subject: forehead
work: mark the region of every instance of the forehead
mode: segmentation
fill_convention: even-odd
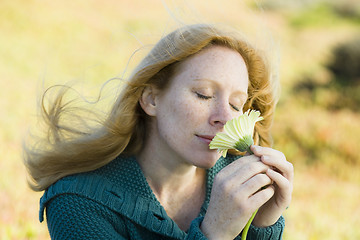
[[[216,65],[222,66],[221,62],[232,62],[232,66],[245,64],[246,65],[244,60],[240,53],[234,50],[224,46],[216,45],[213,45],[206,47],[197,53],[189,57],[182,61],[179,65],[179,70],[184,70],[184,68],[193,68],[195,71],[199,64],[203,67],[210,66],[212,68]]]
[[[205,79],[209,79],[217,81],[234,82],[241,83],[248,81],[248,74],[247,67],[243,58],[240,53],[225,46],[214,45],[205,48],[199,52],[193,55],[186,59],[178,65],[175,74],[175,78],[182,77],[186,79],[198,79],[196,78]]]

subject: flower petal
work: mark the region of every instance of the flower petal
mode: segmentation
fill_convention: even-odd
[[[236,141],[228,136],[227,134],[223,133],[218,133],[210,143],[209,145],[211,150],[212,149],[213,149],[221,147],[233,148]]]
[[[225,157],[229,149],[236,149],[240,151],[250,151],[249,148],[253,143],[253,139],[252,138],[256,122],[263,120],[263,117],[260,117],[260,111],[252,110],[248,109],[245,113],[238,117],[228,121],[224,127],[224,132],[217,134],[213,139],[209,145],[209,149],[218,149],[219,152],[222,153],[222,156]]]
[[[237,134],[236,127],[237,123],[236,125],[236,119],[233,119],[229,121],[225,124],[224,129],[227,135],[228,134],[235,142],[238,139],[239,135]]]

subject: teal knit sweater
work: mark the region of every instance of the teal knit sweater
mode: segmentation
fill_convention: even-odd
[[[65,177],[54,184],[47,189],[40,201],[40,219],[42,223],[45,207],[46,209],[46,216],[49,232],[52,239],[132,239],[136,240],[169,239],[206,239],[199,228],[208,207],[214,176],[224,167],[237,158],[232,156],[219,159],[215,166],[207,171],[207,184],[206,197],[198,217],[192,221],[190,228],[186,232],[182,231],[172,219],[168,217],[164,209],[154,195],[134,157],[128,157],[120,156],[105,166],[94,171]],[[248,239],[271,240],[281,239],[284,227],[284,219],[281,217],[274,225],[264,228],[250,227],[248,234]],[[240,235],[235,239],[241,239]]]

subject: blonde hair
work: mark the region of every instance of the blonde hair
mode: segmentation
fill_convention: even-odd
[[[29,184],[34,191],[41,191],[46,189],[52,184],[64,176],[82,172],[92,171],[105,165],[121,154],[136,154],[143,146],[146,135],[146,127],[147,117],[139,105],[139,100],[145,87],[152,85],[161,89],[165,89],[179,62],[213,44],[225,46],[239,52],[245,60],[249,74],[248,100],[244,107],[244,111],[250,108],[259,110],[265,119],[256,125],[254,137],[256,143],[263,146],[272,146],[270,130],[277,98],[274,92],[276,78],[268,61],[263,52],[254,48],[242,37],[234,31],[220,29],[212,25],[202,24],[195,24],[182,27],[172,32],[160,40],[134,70],[122,92],[113,105],[107,117],[100,126],[91,128],[87,131],[80,131],[74,127],[72,122],[60,123],[62,115],[69,110],[69,105],[62,100],[66,92],[66,88],[60,91],[54,101],[50,103],[47,110],[42,102],[42,112],[48,135],[36,143],[24,145],[24,163],[30,175]]]

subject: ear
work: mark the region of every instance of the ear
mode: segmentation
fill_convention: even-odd
[[[158,92],[158,91],[155,87],[151,86],[147,86],[143,91],[140,100],[139,98],[139,102],[144,112],[150,116],[156,116],[156,99]]]

